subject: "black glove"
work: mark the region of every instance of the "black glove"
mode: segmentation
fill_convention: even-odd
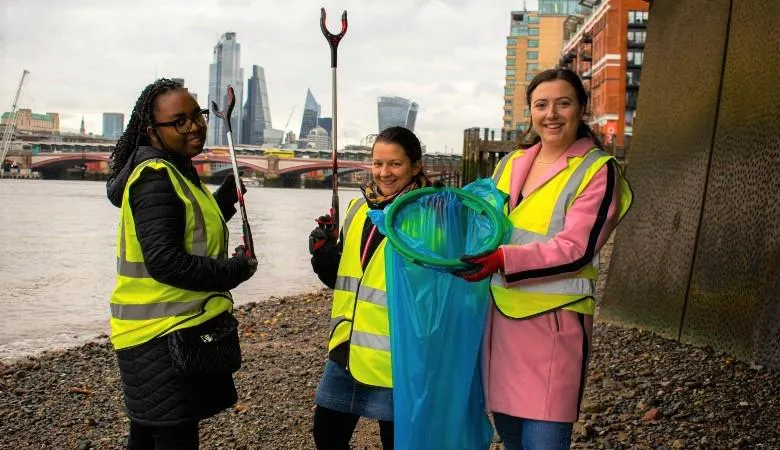
[[[246,254],[248,253],[246,249],[243,245],[240,245],[234,249],[233,258],[241,260],[241,264],[243,268],[243,281],[247,280],[253,276],[257,269],[258,263],[257,259],[253,257],[250,257]]]
[[[312,255],[321,250],[328,251],[335,249],[337,242],[338,230],[335,225],[335,222],[329,214],[324,216],[320,216],[317,220],[318,226],[310,233],[309,240],[309,250]]]
[[[223,192],[228,192],[232,201],[232,203],[236,203],[238,201],[238,197],[236,193],[235,181],[235,177],[232,175],[228,175],[220,186],[220,190],[225,189],[227,190]],[[247,190],[243,182],[240,180],[241,191],[244,195],[247,191]]]

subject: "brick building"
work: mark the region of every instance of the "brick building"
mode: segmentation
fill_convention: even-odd
[[[559,66],[571,68],[580,75],[589,94],[588,121],[594,132],[602,138],[605,144],[615,152],[621,154],[629,144],[633,129],[646,37],[649,3],[644,0],[582,0],[581,3],[592,6],[592,12],[586,16],[569,16],[564,27],[566,42],[563,46]]]

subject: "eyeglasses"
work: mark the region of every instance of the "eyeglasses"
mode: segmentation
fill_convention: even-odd
[[[173,121],[166,122],[154,123],[154,126],[160,127],[163,126],[173,126],[177,132],[182,135],[186,135],[190,132],[193,122],[200,127],[205,127],[207,124],[209,116],[209,111],[206,109],[202,109],[197,111],[190,116],[180,117]]]

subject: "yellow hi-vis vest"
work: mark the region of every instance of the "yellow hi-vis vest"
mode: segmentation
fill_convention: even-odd
[[[387,304],[385,269],[385,239],[381,242],[368,263],[364,273],[361,263],[361,242],[364,225],[367,219],[368,205],[363,197],[352,201],[346,215],[342,231],[344,235],[343,250],[338,269],[331,315],[331,328],[328,346],[329,351],[345,342],[349,342],[349,356],[347,369],[355,380],[363,384],[391,388],[392,381],[389,327]]]
[[[116,350],[137,346],[157,337],[179,329],[198,325],[224,312],[232,310],[232,298],[229,292],[210,292],[186,290],[159,282],[150,276],[145,265],[142,250],[137,235],[128,193],[145,167],[166,171],[176,192],[186,209],[185,233],[182,244],[185,251],[192,255],[226,259],[228,234],[224,219],[216,202],[208,189],[197,187],[168,162],[160,159],[153,159],[142,162],[134,170],[126,183],[121,208],[121,217],[117,239],[117,282],[111,298],[111,342]]]
[[[567,167],[522,201],[507,215],[514,226],[510,244],[520,245],[547,241],[563,230],[567,210],[601,168],[614,158],[598,148],[592,148],[582,156],[569,157]],[[551,281],[528,283],[510,288],[506,286],[501,274],[494,274],[491,280],[491,292],[497,307],[504,315],[513,318],[524,318],[559,308],[586,314],[593,315],[595,308],[595,281],[598,276],[598,254],[596,253],[590,262],[576,273],[566,275]],[[496,167],[493,177],[498,189],[509,194],[513,162],[524,154],[524,150],[516,150],[503,158]],[[619,218],[623,217],[632,203],[632,193],[627,182],[618,168],[619,198]]]

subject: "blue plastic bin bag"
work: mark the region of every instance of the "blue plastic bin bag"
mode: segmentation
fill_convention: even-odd
[[[403,257],[395,248],[389,239],[385,253],[392,359],[395,449],[414,449],[471,450],[489,448],[493,430],[486,416],[481,375],[481,346],[486,316],[489,309],[489,280],[471,283],[452,275],[451,270],[419,263],[418,259]],[[393,225],[399,240],[421,254],[443,258],[457,258],[461,255],[486,251],[485,244],[497,233],[501,234],[501,243],[507,242],[512,229],[508,221],[492,222],[460,199],[457,189],[448,188],[405,204],[398,199],[387,208],[398,207]],[[500,211],[505,199],[490,179],[481,179],[464,188],[468,192],[474,193]],[[383,234],[387,235],[386,211],[370,211],[371,219]]]

